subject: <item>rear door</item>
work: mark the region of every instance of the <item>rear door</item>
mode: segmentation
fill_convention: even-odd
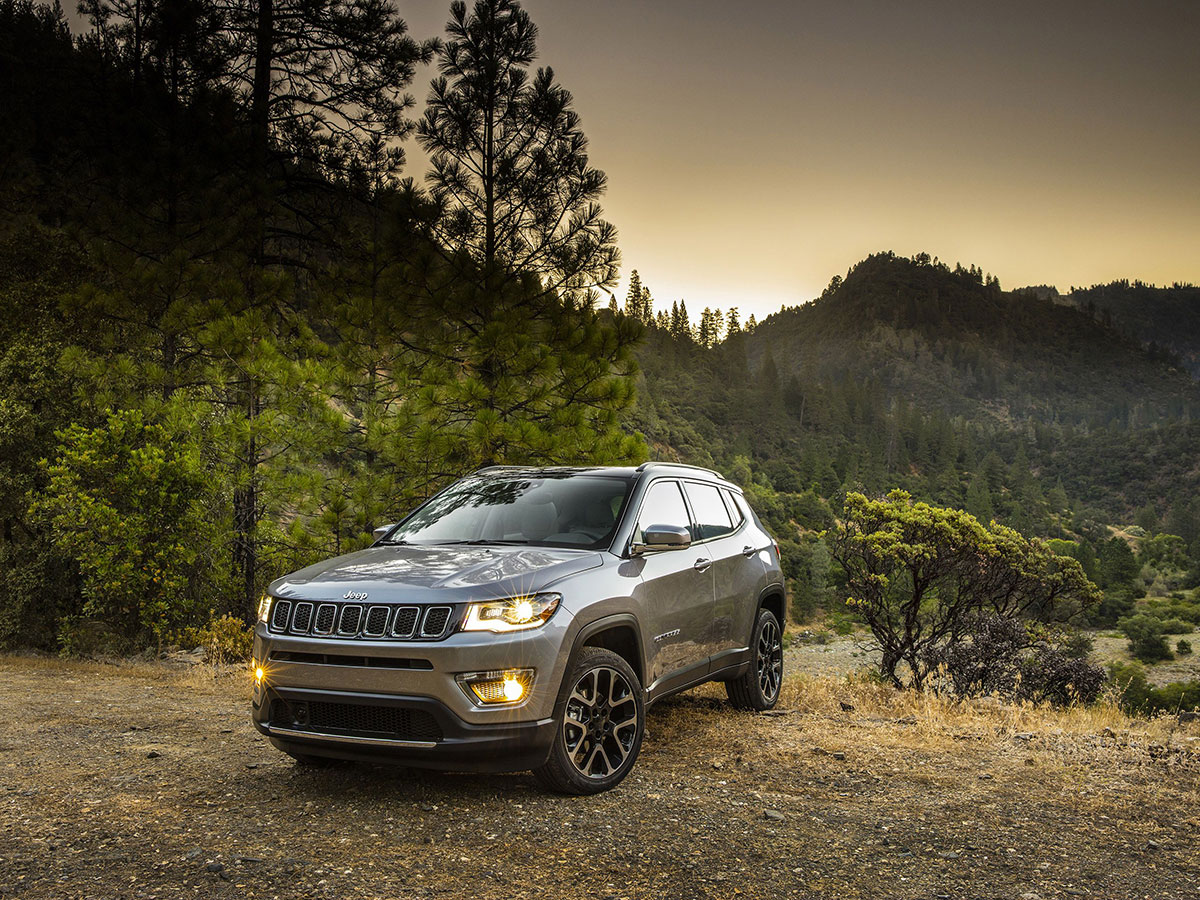
[[[635,559],[641,567],[640,599],[649,639],[646,646],[649,668],[646,688],[653,694],[679,686],[707,674],[713,642],[714,575],[708,554],[701,547],[681,550],[647,551]],[[633,538],[634,542],[641,542],[643,530],[652,525],[673,525],[687,528],[695,540],[695,534],[679,481],[662,478],[651,483],[642,501]]]
[[[762,538],[747,526],[746,517],[725,491],[710,483],[687,481],[686,490],[701,543],[697,548],[712,560],[715,598],[712,631],[711,671],[741,662],[747,647],[758,594],[764,584],[765,568],[758,554],[762,547]]]

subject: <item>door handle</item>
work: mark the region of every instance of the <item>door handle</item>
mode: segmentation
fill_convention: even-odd
[[[706,558],[700,558],[695,561],[693,568],[698,572],[705,572],[711,565],[711,560]]]
[[[742,552],[745,557],[751,557],[757,552],[756,548],[749,545],[743,546]]]

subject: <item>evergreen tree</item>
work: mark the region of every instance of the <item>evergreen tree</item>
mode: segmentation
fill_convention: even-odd
[[[433,222],[438,245],[447,248],[447,260],[465,275],[483,278],[483,302],[492,304],[509,283],[533,274],[541,287],[532,301],[565,302],[576,307],[590,305],[597,289],[614,283],[618,258],[615,228],[603,219],[598,200],[606,186],[606,175],[588,164],[587,145],[570,93],[555,82],[553,70],[545,66],[530,79],[528,69],[536,55],[537,28],[516,0],[477,0],[470,12],[461,0],[452,3],[446,38],[437,57],[441,76],[434,80],[417,136],[431,161],[430,186],[441,213]]]

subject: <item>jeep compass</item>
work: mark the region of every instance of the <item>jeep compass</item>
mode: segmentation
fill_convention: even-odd
[[[303,763],[318,764],[333,758],[385,761],[444,770],[509,771],[531,769],[544,784],[561,792],[584,794],[610,789],[628,775],[640,750],[647,707],[662,698],[708,681],[722,681],[735,708],[765,710],[777,703],[782,677],[781,629],[786,601],[777,546],[736,486],[713,471],[675,464],[650,463],[634,468],[543,468],[489,467],[451,484],[399,523],[378,529],[371,547],[311,566],[272,582],[261,604],[254,642],[253,721],[277,748]]]

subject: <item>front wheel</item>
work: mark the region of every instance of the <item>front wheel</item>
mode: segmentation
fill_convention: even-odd
[[[549,789],[568,794],[593,794],[608,790],[620,783],[632,768],[640,749],[644,728],[644,700],[639,680],[627,662],[617,654],[603,648],[585,647],[569,664],[555,709],[556,733],[547,762],[533,773]]]
[[[732,705],[739,709],[762,711],[773,708],[778,700],[783,676],[783,656],[780,625],[771,610],[761,609],[758,614],[752,639],[753,657],[750,666],[744,675],[736,679],[725,682],[727,695]]]

